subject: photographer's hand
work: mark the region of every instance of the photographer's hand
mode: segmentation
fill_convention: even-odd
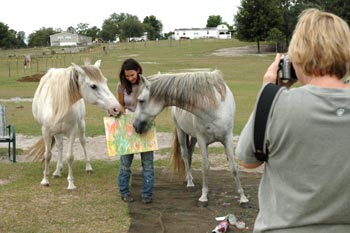
[[[278,83],[276,83],[280,86],[286,87],[288,89],[295,83],[297,82],[297,79],[293,79],[286,81],[284,81],[278,78]]]
[[[285,55],[280,54],[276,54],[276,56],[274,62],[270,65],[265,74],[263,78],[263,84],[270,83],[271,83],[282,86],[288,88],[290,88],[293,84],[297,82],[297,79],[291,79],[287,81],[284,81],[279,78],[278,75],[279,64],[282,58],[283,60],[284,56]]]
[[[278,69],[280,60],[285,56],[278,53],[277,53],[274,61],[269,67],[266,72],[263,78],[263,84],[269,83],[278,84]]]

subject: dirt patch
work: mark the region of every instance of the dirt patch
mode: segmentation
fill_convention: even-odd
[[[155,180],[154,199],[152,204],[148,205],[142,204],[140,194],[142,182],[141,169],[133,170],[132,183],[131,190],[136,202],[129,204],[129,214],[131,218],[131,225],[128,232],[132,233],[147,232],[164,232],[168,233],[177,232],[211,232],[219,222],[214,219],[218,216],[224,216],[230,214],[234,214],[238,220],[244,221],[248,229],[244,230],[237,230],[234,226],[230,226],[230,229],[226,232],[252,232],[253,226],[258,210],[258,188],[261,177],[263,167],[248,171],[239,166],[239,176],[246,195],[250,202],[251,208],[245,209],[239,206],[239,198],[234,180],[229,170],[229,166],[225,154],[209,154],[210,169],[208,179],[209,192],[208,197],[209,200],[208,207],[197,207],[197,201],[201,194],[201,188],[202,179],[200,170],[193,171],[194,182],[196,186],[193,192],[187,191],[185,184],[176,177],[172,177],[168,168],[155,168]],[[88,137],[86,146],[89,155],[92,160],[118,160],[118,156],[112,157],[108,157],[107,152],[106,140],[104,135],[93,137]],[[36,137],[17,134],[17,147],[25,150],[34,144],[40,137]],[[158,133],[157,134],[158,143],[160,148],[168,148],[172,145],[173,133]],[[79,140],[75,140],[73,151],[76,160],[83,160],[84,158]],[[169,159],[169,154],[165,154],[155,151],[155,160],[162,159]],[[16,158],[18,162],[26,162],[25,156],[20,155]],[[193,160],[200,163],[201,155],[195,154]],[[0,157],[0,162],[5,162],[9,163],[8,156]],[[57,149],[53,148],[53,160],[56,160]],[[235,135],[234,142],[235,146],[239,137]],[[209,146],[223,146],[219,143],[215,143]],[[66,153],[66,144],[64,141],[64,156]],[[140,156],[136,155],[134,160],[140,160]],[[2,182],[9,182],[9,180],[0,180],[0,186]],[[1,143],[0,147],[4,147]]]
[[[0,179],[0,185],[2,185],[12,182],[10,180],[6,179]]]
[[[237,47],[225,48],[217,50],[212,54],[218,56],[230,57],[234,56],[253,55],[264,55],[272,53],[275,53],[275,49],[273,46],[269,45],[261,45],[260,48],[260,53],[258,53],[258,51],[257,46],[251,46]]]
[[[41,77],[45,74],[36,73],[38,74],[34,74],[30,76],[25,76],[17,80],[19,82],[40,82]]]
[[[149,232],[164,232],[168,233],[187,232],[211,232],[219,222],[214,219],[219,216],[225,216],[229,214],[234,214],[239,221],[243,221],[246,226],[246,230],[238,230],[234,226],[230,226],[228,232],[253,232],[253,226],[258,210],[258,203],[257,199],[259,182],[261,177],[261,173],[256,173],[240,172],[240,177],[245,193],[250,201],[251,208],[246,209],[239,206],[239,198],[233,178],[230,172],[226,170],[212,170],[209,172],[208,179],[209,192],[208,196],[209,202],[208,207],[197,207],[197,201],[201,194],[201,171],[193,171],[194,181],[196,186],[195,191],[191,192],[187,191],[186,185],[175,178],[172,178],[167,169],[157,168],[155,171],[155,186],[153,203],[148,205],[142,204],[140,194],[142,180],[141,171],[134,171],[131,187],[135,202],[129,204],[129,212],[131,219],[131,225],[128,233]]]

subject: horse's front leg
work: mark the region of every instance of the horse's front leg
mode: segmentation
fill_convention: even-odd
[[[179,130],[177,130],[178,138],[180,144],[181,152],[185,167],[186,176],[187,186],[186,186],[189,191],[192,191],[194,188],[193,178],[191,172],[189,156],[189,153],[186,140],[186,135],[183,131]]]
[[[51,148],[52,142],[52,137],[49,136],[44,133],[43,132],[43,137],[45,145],[45,151],[44,156],[45,162],[45,167],[43,173],[43,178],[41,182],[41,185],[45,186],[49,186],[49,166],[52,154],[51,155],[51,151],[52,147]],[[44,136],[45,135],[47,136]]]
[[[83,120],[81,120],[79,126],[79,140],[82,147],[85,159],[86,165],[86,172],[90,174],[93,173],[93,169],[90,162],[90,159],[87,153],[86,149],[86,145],[85,128],[85,121]]]
[[[224,145],[227,157],[229,161],[229,166],[235,180],[236,185],[238,193],[240,194],[240,205],[245,208],[248,208],[249,206],[249,201],[247,197],[245,196],[243,188],[240,181],[238,173],[236,164],[234,161],[234,154],[233,135],[229,135],[231,136],[228,136]]]
[[[54,177],[57,178],[61,177],[61,173],[63,169],[63,136],[61,135],[55,135],[56,145],[58,151],[58,155],[57,160],[56,169],[53,174]]]
[[[68,139],[67,157],[68,165],[68,178],[67,176],[68,184],[68,190],[72,190],[76,189],[76,186],[74,185],[73,168],[73,163],[74,159],[73,152],[73,146],[75,139],[75,133],[71,133],[71,134]]]
[[[202,194],[198,201],[199,201],[199,206],[201,206],[206,207],[208,204],[208,199],[207,197],[209,189],[208,188],[207,182],[207,178],[209,170],[208,150],[208,147],[205,141],[203,140],[199,140],[198,138],[198,142],[200,149],[202,157]]]

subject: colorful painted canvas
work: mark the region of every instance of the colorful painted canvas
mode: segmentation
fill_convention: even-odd
[[[146,134],[140,134],[136,133],[132,125],[135,117],[133,112],[128,114],[124,114],[118,117],[104,117],[104,121],[108,153],[110,157],[118,155],[123,155],[127,154],[138,153],[148,151],[153,151],[158,149],[158,146],[155,127],[153,124]]]

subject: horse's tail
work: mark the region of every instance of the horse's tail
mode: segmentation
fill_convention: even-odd
[[[184,178],[185,174],[185,167],[181,152],[180,146],[177,135],[176,131],[175,129],[174,136],[173,145],[172,149],[171,158],[171,165],[173,173],[174,175],[177,171],[180,178]]]
[[[45,142],[42,136],[33,146],[28,149],[27,154],[27,158],[30,158],[31,161],[44,161],[45,147]],[[51,148],[55,145],[55,139],[56,138],[52,137],[52,141]]]

